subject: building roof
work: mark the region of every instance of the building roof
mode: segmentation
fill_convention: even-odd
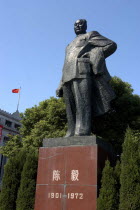
[[[20,114],[18,110],[11,115],[18,120],[21,120]]]
[[[5,116],[6,117],[16,120],[20,121],[21,119],[20,115],[18,110],[12,114],[3,110],[0,109],[0,114]]]

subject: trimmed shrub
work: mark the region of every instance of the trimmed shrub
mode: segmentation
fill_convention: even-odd
[[[36,151],[32,149],[27,156],[26,161],[24,165],[21,177],[21,181],[20,186],[18,193],[17,202],[16,200],[17,207],[16,205],[16,210],[33,210],[34,208],[35,195],[36,183],[37,170],[38,160],[38,156]]]
[[[121,158],[121,172],[120,181],[121,185],[120,192],[120,204],[119,209],[122,210],[139,210],[140,208],[140,135],[135,135],[131,129],[129,127],[126,132],[125,138],[123,146],[123,152]]]
[[[2,184],[2,190],[0,194],[0,210],[15,210],[16,208],[16,201],[17,197],[18,189],[20,185],[21,174],[25,160],[26,160],[26,152],[23,150],[20,151],[20,152],[13,157],[9,158],[9,159],[6,165],[5,164],[4,173]]]
[[[107,160],[104,167],[103,172],[101,183],[101,187],[99,197],[97,201],[97,209],[100,210],[117,210],[118,208],[117,199],[116,201],[116,196],[117,192],[116,187],[117,182],[116,182],[114,174],[113,167],[110,166],[110,162]]]

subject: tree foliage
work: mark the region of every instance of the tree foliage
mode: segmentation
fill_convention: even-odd
[[[23,169],[21,176],[21,181],[20,186],[18,191],[18,195],[16,203],[16,210],[33,210],[34,208],[35,194],[36,184],[37,168],[38,162],[38,158],[37,151],[32,149],[31,149],[28,154]]]
[[[113,77],[111,83],[113,87],[116,94],[116,99],[111,103],[112,109],[108,113],[99,117],[96,117],[93,122],[94,128],[93,126],[94,132],[96,134],[112,144],[118,154],[120,154],[122,150],[121,151],[122,147],[121,147],[123,142],[126,129],[129,125],[132,129],[136,130],[140,130],[140,98],[138,95],[134,95],[130,84],[126,82],[123,82],[120,78],[116,77]]]
[[[129,128],[128,128],[126,132],[125,138],[123,146],[123,152],[121,156],[121,173],[120,180],[121,184],[120,193],[120,205],[119,209],[122,210],[126,210],[124,209],[131,210],[139,210],[140,208],[140,135],[135,135],[133,131]]]
[[[26,152],[23,150],[21,151],[14,156],[16,157],[11,157],[8,161],[6,165],[5,164],[4,175],[2,185],[2,190],[0,194],[0,210],[12,210],[16,209],[16,205],[17,193],[20,183],[21,175],[21,171],[22,171],[26,156]]]
[[[116,195],[118,194],[116,186],[117,186],[116,176],[115,176],[114,172],[113,167],[110,166],[110,162],[107,160],[104,167],[103,172],[101,183],[101,187],[99,196],[98,200],[97,209],[100,210],[117,210],[118,208],[118,200],[116,199]]]
[[[121,79],[117,77],[113,77],[111,83],[113,87],[116,94],[116,98],[111,105],[112,109],[107,114],[97,117],[93,119],[93,133],[101,137],[105,140],[112,144],[118,154],[120,154],[122,150],[122,144],[124,139],[124,135],[127,127],[129,126],[136,131],[136,130],[140,130],[140,98],[138,95],[134,95],[130,84],[121,80]],[[52,138],[64,136],[66,132],[67,127],[66,122],[66,116],[65,105],[63,99],[58,99],[53,97],[42,102],[37,106],[35,106],[26,110],[22,115],[22,127],[20,130],[20,134],[22,138],[23,147],[41,147],[43,138]],[[8,143],[2,151],[2,153],[12,152],[14,150],[20,149],[19,142],[21,145],[21,142],[15,141],[13,137],[14,142]],[[9,145],[12,143],[13,147]]]
[[[23,115],[23,118],[22,123],[23,127],[21,129],[21,134],[23,137],[23,142],[24,146],[31,146],[38,147],[42,145],[42,142],[43,138],[52,138],[64,136],[66,132],[66,117],[65,106],[63,100],[64,99],[57,99],[53,97],[49,99],[42,102],[40,102],[39,106],[36,106],[30,109],[27,109]]]
[[[1,152],[4,156],[9,157],[13,157],[20,151],[23,146],[22,142],[21,137],[20,135],[14,135],[16,136],[10,135],[9,136],[9,141],[7,141],[6,146],[1,146],[0,149],[0,154]]]
[[[118,154],[120,154],[122,150],[121,151],[125,132],[128,125],[135,130],[140,130],[140,98],[138,95],[134,95],[130,84],[121,80],[121,79],[117,77],[113,77],[111,83],[112,87],[113,87],[116,94],[116,98],[111,105],[112,109],[106,114],[102,116],[93,119],[93,133],[101,137],[112,144]],[[21,130],[21,133],[23,137],[23,143],[29,146],[30,145],[37,147],[42,144],[42,139],[46,137],[51,138],[64,136],[66,131],[66,116],[65,107],[63,99],[51,98],[47,100],[40,103],[39,106],[36,106],[30,109],[27,109],[23,115],[23,121],[22,119],[23,126]]]
[[[99,210],[106,209],[116,210],[117,208],[119,197],[118,189],[120,188],[119,178],[121,170],[121,193],[120,199],[121,201],[120,210],[130,209],[129,207],[124,209],[122,201],[125,197],[125,193],[129,192],[126,197],[130,200],[131,207],[135,206],[132,210],[136,207],[137,210],[138,202],[138,196],[135,194],[140,194],[139,185],[140,181],[138,177],[139,171],[138,167],[140,155],[140,150],[138,142],[140,129],[140,97],[133,94],[133,90],[129,84],[116,77],[114,77],[111,82],[112,85],[116,94],[116,99],[111,103],[112,109],[107,114],[93,119],[93,132],[107,141],[111,143],[118,153],[121,153],[122,148],[121,146],[123,142],[125,131],[128,125],[137,133],[133,139],[129,132],[126,136],[123,148],[123,154],[121,159],[122,163],[121,168],[118,162],[115,169],[111,168],[108,161],[103,172],[102,185],[100,192],[99,202],[98,206]],[[7,210],[15,209],[15,203],[21,175],[22,168],[26,157],[23,153],[26,149],[26,154],[42,146],[42,140],[45,138],[52,138],[64,136],[67,128],[65,106],[63,99],[58,99],[53,97],[44,101],[43,101],[37,106],[27,109],[22,115],[22,126],[19,136],[11,136],[10,139],[4,147],[0,149],[0,153],[1,153],[10,158],[5,168],[2,191],[0,197],[0,210],[9,209]],[[17,208],[19,209],[32,209],[34,197],[36,169],[36,159],[33,151],[33,154],[29,154],[23,171],[20,188],[18,193]],[[130,182],[131,184],[130,190],[127,189]],[[29,194],[30,199],[27,202],[27,198]],[[133,191],[135,198],[131,195]],[[130,175],[127,180],[128,173]],[[126,186],[122,185],[126,182]],[[132,147],[130,146],[132,141]]]
[[[26,154],[23,158],[22,154],[22,150],[25,150],[27,154],[41,146],[42,146],[42,140],[46,137],[50,138],[57,137],[65,135],[66,129],[66,119],[65,106],[62,99],[51,98],[47,100],[40,103],[39,105],[25,111],[25,113],[21,115],[23,116],[22,123],[23,127],[20,130],[20,136],[11,136],[9,140],[6,145],[1,148],[1,153],[9,158],[9,160],[5,167],[2,190],[0,198],[0,210],[4,210],[6,209],[11,210],[15,209],[15,204],[17,196],[23,164],[26,158]],[[35,156],[33,151],[33,154],[29,154],[22,174],[21,183],[19,191],[17,203],[18,209],[20,209],[20,204],[23,210],[25,206],[29,206],[25,209],[32,208],[34,199],[35,187],[37,168],[37,161]],[[28,199],[26,195],[29,195]],[[26,203],[23,202],[26,200]],[[22,156],[22,158],[19,157]]]
[[[118,160],[117,159],[116,166],[114,168],[114,172],[115,186],[116,193],[115,197],[116,205],[116,210],[120,209],[119,208],[120,194],[120,181],[121,167],[121,162]]]

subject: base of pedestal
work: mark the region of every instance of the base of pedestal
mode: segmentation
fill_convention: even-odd
[[[110,159],[111,153],[111,149],[102,141],[94,136],[86,137],[75,137],[67,138],[49,139],[45,139],[43,145],[44,147],[40,148],[39,154],[39,158],[37,180],[36,191],[35,206],[35,210],[96,210],[96,206],[98,186],[100,174],[104,165],[106,159]]]

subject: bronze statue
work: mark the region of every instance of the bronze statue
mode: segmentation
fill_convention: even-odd
[[[108,71],[106,66],[105,59],[109,56],[114,53],[117,47],[116,43],[106,38],[101,35],[96,31],[86,33],[87,27],[87,23],[85,19],[80,19],[75,22],[74,27],[75,32],[77,36],[67,47],[66,50],[65,62],[64,63],[62,79],[58,88],[56,91],[56,95],[59,97],[63,96],[66,104],[66,109],[68,124],[68,129],[66,137],[73,136],[82,136],[91,134],[91,126],[92,116],[96,116],[101,115],[109,111],[110,107],[110,103],[112,99],[114,99],[115,95],[109,83],[111,77]]]

